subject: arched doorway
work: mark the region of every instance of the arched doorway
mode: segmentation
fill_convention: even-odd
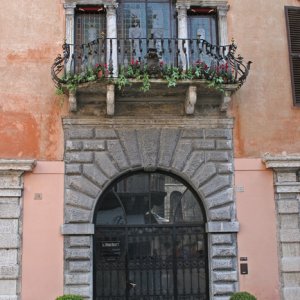
[[[94,218],[95,229],[94,242],[94,300],[116,299],[137,300],[172,300],[203,300],[208,298],[207,245],[205,231],[206,217],[198,197],[186,183],[170,174],[157,172],[136,172],[125,176],[112,183],[101,196],[96,207]]]

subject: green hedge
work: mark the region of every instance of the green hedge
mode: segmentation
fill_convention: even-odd
[[[84,300],[81,296],[77,295],[73,295],[69,294],[70,295],[64,295],[57,298],[55,299],[58,300]]]
[[[251,294],[247,292],[236,292],[238,293],[234,293],[230,298],[230,300],[257,300],[257,298]]]

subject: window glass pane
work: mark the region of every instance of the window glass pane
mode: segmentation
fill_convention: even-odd
[[[189,37],[192,39],[199,39],[205,40],[209,43],[213,45],[217,45],[218,43],[217,38],[216,15],[202,15],[192,15],[188,16],[188,23]],[[201,62],[205,63],[209,68],[213,62],[211,56],[207,55],[206,52],[198,51],[197,47],[200,46],[196,43],[192,43],[193,50],[191,56],[191,60],[193,64]]]
[[[79,7],[77,11],[75,19],[75,58],[75,72],[83,72],[90,68],[94,67],[98,64],[105,64],[105,54],[103,50],[103,42],[101,39],[98,43],[87,45],[89,43],[98,39],[104,36],[106,31],[105,13],[101,12],[81,12]]]
[[[126,222],[126,218],[118,197],[116,193],[115,193],[112,188],[105,196],[98,210],[96,217],[96,222],[95,220],[96,225],[100,225],[109,224],[113,225],[120,224],[118,225],[125,224]]]
[[[170,1],[139,1],[135,2],[131,1],[124,1],[120,6],[118,10],[118,34],[121,54],[119,63],[126,65],[134,61],[140,61],[144,59],[147,53],[147,48],[156,48],[159,58],[165,61],[168,60],[170,55],[166,50],[164,54],[162,53],[163,43],[165,43],[164,47],[166,47],[167,42],[160,39],[172,38],[174,24],[174,19],[172,16],[172,7]],[[146,39],[152,39],[150,38],[156,39],[151,41],[147,43]]]
[[[201,39],[203,39],[212,44],[217,44],[216,33],[216,21],[214,17],[210,16],[204,16],[198,15],[200,16],[190,16],[189,19],[189,34],[190,38],[196,39],[197,37],[198,39],[201,34]]]
[[[106,195],[102,201],[97,214],[96,220],[96,224],[132,224],[172,224],[174,221],[178,223],[187,222],[202,222],[203,218],[200,206],[198,201],[190,190],[181,182],[169,176],[158,173],[138,173],[124,178],[115,184]]]
[[[175,222],[181,223],[184,222],[203,222],[203,216],[198,201],[190,190],[186,190],[186,191],[182,196],[181,200],[178,203],[175,212]]]

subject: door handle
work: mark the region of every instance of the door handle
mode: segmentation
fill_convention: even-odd
[[[136,287],[136,283],[132,282],[133,281],[128,281],[127,283],[127,287],[128,289],[132,289]]]

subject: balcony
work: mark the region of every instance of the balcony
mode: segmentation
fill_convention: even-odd
[[[183,106],[185,114],[189,115],[194,114],[197,100],[202,97],[220,99],[215,103],[221,111],[226,111],[232,94],[242,86],[248,76],[251,62],[245,64],[242,57],[236,54],[237,47],[233,40],[230,45],[220,46],[213,45],[202,39],[126,39],[116,39],[103,37],[86,44],[81,45],[63,44],[63,55],[58,55],[51,68],[52,78],[59,92],[68,94],[70,103],[70,111],[75,112],[87,103],[96,103],[100,106],[106,104],[105,113],[110,116],[114,115],[116,102],[124,106],[133,99],[143,99],[143,102],[152,101],[181,101],[185,99]]]

